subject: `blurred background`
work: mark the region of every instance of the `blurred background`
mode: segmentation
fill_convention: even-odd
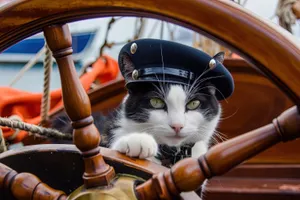
[[[222,50],[226,52],[226,56],[229,57],[240,59],[238,55],[234,54],[216,43],[188,29],[169,23],[157,20],[146,18],[125,17],[99,18],[79,21],[68,24],[72,33],[74,54],[73,56],[78,73],[82,71],[82,67],[96,60],[99,56],[105,54],[117,59],[120,48],[127,42],[139,38],[158,38],[175,41],[199,48],[210,54],[216,53]],[[0,53],[0,86],[9,86],[18,89],[34,92],[42,92],[43,86],[43,63],[44,55],[43,51],[44,41],[43,34],[41,33],[24,40],[20,42]],[[300,27],[291,10],[291,5],[298,0],[244,0],[234,1],[236,3],[263,18],[272,22],[292,33],[298,40],[300,37]],[[54,63],[51,79],[51,89],[55,89],[60,88],[60,80],[57,67]],[[0,0],[0,6],[7,6],[12,1],[6,0]]]

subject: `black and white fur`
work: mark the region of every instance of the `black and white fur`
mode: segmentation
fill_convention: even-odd
[[[148,158],[153,158],[158,152],[158,144],[165,144],[178,147],[187,143],[196,143],[191,152],[193,157],[198,157],[206,152],[211,138],[219,122],[221,112],[221,108],[215,96],[215,87],[199,85],[193,88],[185,86],[172,84],[164,84],[163,89],[154,86],[149,89],[142,91],[136,91],[128,94],[124,99],[120,107],[116,112],[107,129],[111,138],[109,147],[131,157]],[[159,98],[163,100],[165,104],[165,108],[159,109],[153,108],[150,103],[150,98]],[[191,100],[200,100],[200,106],[194,110],[188,110],[186,106]],[[176,133],[175,126],[180,127],[180,131]]]
[[[154,85],[147,87],[141,87],[142,89],[129,92],[117,110],[114,111],[106,121],[103,128],[103,117],[94,117],[97,128],[101,130],[101,135],[105,137],[103,141],[102,145],[113,149],[132,157],[136,157],[144,159],[149,159],[157,161],[154,157],[159,153],[158,145],[163,144],[179,147],[188,143],[195,143],[192,150],[192,157],[198,157],[206,152],[210,141],[220,120],[221,112],[221,107],[215,96],[216,89],[212,84],[202,82],[201,75],[195,82],[188,86],[166,83],[162,80],[158,85]],[[152,108],[150,101],[153,98],[159,98],[166,104],[162,109]],[[200,106],[193,110],[187,109],[187,104],[193,100],[200,100]],[[220,62],[224,61],[224,54],[219,53],[214,58]],[[126,74],[130,75],[132,71],[132,66],[128,65],[126,69]],[[60,127],[53,127],[59,129],[64,125],[60,125]]]
[[[179,148],[183,145],[189,143],[194,143],[192,151],[192,157],[198,157],[206,152],[210,141],[215,131],[220,119],[221,111],[221,107],[215,96],[216,88],[208,83],[203,81],[200,75],[195,81],[188,86],[166,83],[162,79],[158,84],[151,87],[146,87],[140,86],[141,90],[131,90],[124,99],[120,107],[110,122],[106,131],[110,137],[110,142],[109,147],[131,157],[148,158],[152,158],[158,154],[158,144],[165,144],[169,146],[175,146]],[[134,66],[126,56],[121,57],[126,80],[130,79]],[[149,101],[153,98],[157,98],[163,101],[165,106],[159,109],[152,107]],[[194,100],[200,100],[200,106],[193,110],[187,109],[187,104]],[[220,52],[213,57],[221,63],[224,61],[224,53]],[[209,69],[205,69],[204,72]]]

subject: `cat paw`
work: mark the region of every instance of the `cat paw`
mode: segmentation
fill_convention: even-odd
[[[197,158],[201,156],[206,153],[208,149],[207,144],[206,142],[202,141],[198,141],[198,143],[197,141],[192,149],[192,156],[193,158]]]
[[[158,146],[155,140],[151,135],[144,133],[131,133],[133,134],[126,135],[119,138],[112,144],[111,148],[114,150],[118,151],[127,155],[128,156],[133,157],[137,157],[143,159],[155,156],[157,154],[158,150]]]

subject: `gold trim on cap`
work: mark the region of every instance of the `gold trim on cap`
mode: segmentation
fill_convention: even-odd
[[[135,70],[132,72],[132,78],[133,80],[137,80],[138,78],[139,73],[137,72],[139,71]]]
[[[216,59],[211,59],[209,63],[209,67],[210,69],[214,69],[215,68],[217,64],[215,60]]]
[[[130,52],[133,54],[136,53],[138,47],[136,43],[133,43],[130,48]]]

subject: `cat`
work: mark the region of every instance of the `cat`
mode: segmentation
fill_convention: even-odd
[[[216,90],[220,91],[208,81],[211,77],[207,79],[201,78],[209,69],[203,68],[201,74],[188,84],[176,84],[169,82],[164,82],[164,76],[156,77],[159,81],[150,83],[152,85],[141,85],[132,89],[128,88],[128,93],[118,109],[110,120],[104,132],[110,136],[109,148],[116,150],[131,157],[137,157],[143,159],[150,159],[157,162],[157,158],[164,159],[172,156],[171,165],[178,161],[177,153],[179,155],[179,160],[187,156],[184,152],[182,154],[182,147],[191,144],[192,149],[188,156],[198,157],[207,152],[209,144],[220,120],[221,112],[221,107],[216,95]],[[127,53],[120,54],[119,59],[119,65],[125,80],[131,80],[136,67]],[[213,58],[216,62],[223,63],[225,54],[221,52],[216,54]],[[157,42],[153,40],[149,43],[142,41],[142,43],[149,45]],[[150,62],[157,62],[152,53]],[[153,46],[147,50],[154,51],[158,50]],[[162,63],[164,63],[163,55],[161,54]],[[167,51],[174,52],[171,48]],[[162,52],[162,47],[160,44],[160,49]],[[146,54],[139,56],[147,56]],[[156,59],[160,59],[158,55]],[[139,60],[139,57],[134,58]]]
[[[170,84],[164,83],[163,90],[156,86],[149,87],[146,89],[127,94],[124,98],[120,106],[107,117],[97,112],[93,113],[94,121],[102,136],[101,145],[118,151],[132,157],[137,157],[143,159],[149,159],[156,162],[160,162],[155,158],[159,153],[159,145],[165,144],[171,147],[179,148],[186,144],[194,143],[192,150],[192,157],[198,157],[207,152],[209,144],[219,122],[221,113],[221,106],[215,96],[215,87],[208,85],[201,85],[190,88],[182,85]],[[53,127],[63,132],[72,133],[72,128],[69,124],[69,119],[65,116],[60,116],[56,119]]]
[[[200,76],[189,86],[160,82],[160,84],[154,84],[136,91],[129,91],[118,108],[107,117],[100,114],[93,113],[96,126],[100,131],[103,138],[101,146],[107,147],[120,152],[128,156],[143,159],[148,159],[156,162],[161,163],[157,158],[161,153],[160,145],[164,145],[175,148],[174,154],[178,153],[182,147],[188,144],[192,144],[191,157],[198,157],[207,152],[209,144],[219,123],[222,109],[220,104],[215,95],[216,91],[215,87],[209,83],[203,83]],[[73,131],[67,117],[59,117],[54,126],[55,128],[65,132]],[[221,62],[224,60],[221,54],[213,58]]]
[[[131,157],[137,157],[142,159],[155,157],[159,152],[159,145],[164,144],[178,148],[186,144],[194,143],[192,150],[192,157],[198,157],[207,151],[210,140],[218,124],[221,113],[221,107],[215,96],[215,87],[208,85],[197,85],[190,87],[175,84],[165,83],[161,88],[156,86],[149,87],[142,90],[129,93],[124,99],[120,107],[116,112],[113,118],[109,119],[109,124],[105,130],[111,137],[109,147]]]

